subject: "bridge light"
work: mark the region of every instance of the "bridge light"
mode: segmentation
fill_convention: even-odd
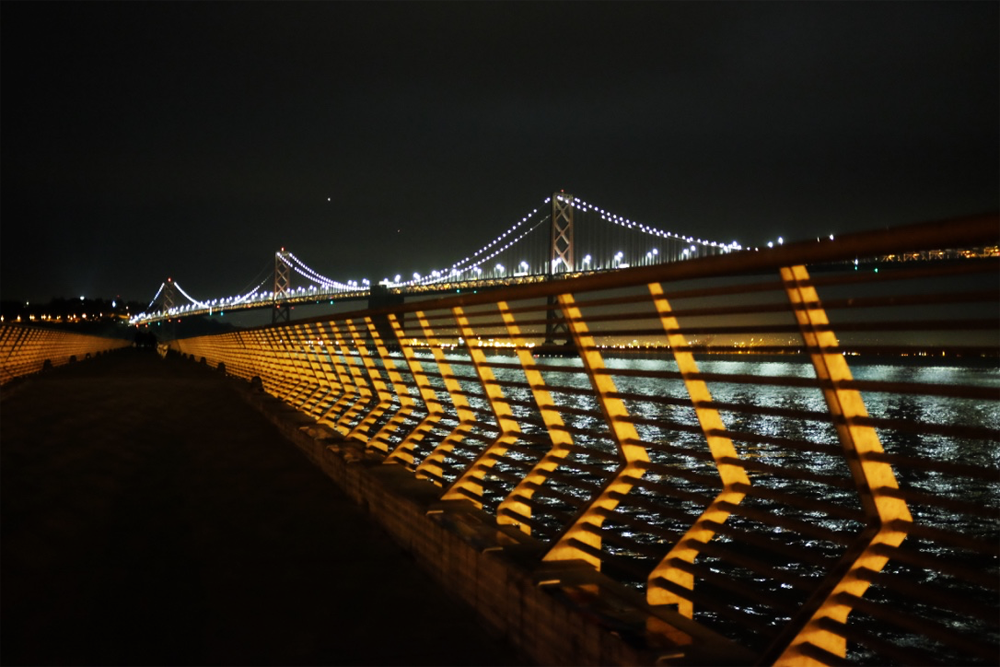
[[[783,238],[779,236],[777,241],[779,245],[782,245],[783,243]]]

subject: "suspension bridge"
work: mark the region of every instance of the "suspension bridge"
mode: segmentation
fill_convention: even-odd
[[[408,295],[434,295],[472,289],[487,289],[566,278],[583,274],[641,266],[668,263],[743,250],[739,243],[714,241],[672,232],[637,222],[566,193],[556,193],[483,246],[448,266],[406,276],[397,273],[374,284],[368,279],[334,280],[313,269],[285,247],[275,253],[273,271],[247,293],[202,300],[191,295],[170,277],[162,283],[145,311],[132,317],[130,323],[140,325],[176,318],[247,309],[273,308],[273,321],[289,321],[292,305],[341,301],[396,302]]]

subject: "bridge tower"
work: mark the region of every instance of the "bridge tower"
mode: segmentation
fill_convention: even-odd
[[[558,273],[572,272],[575,268],[573,234],[574,206],[573,207],[574,196],[561,191],[552,195],[550,259],[547,273],[551,277]],[[569,344],[572,340],[568,327],[562,320],[562,314],[555,296],[549,296],[547,302],[548,306],[545,337],[545,344]]]
[[[272,312],[272,325],[281,321],[290,322],[290,307],[286,299],[291,295],[291,265],[288,259],[288,252],[282,247],[275,255],[274,282],[273,298],[274,308]]]
[[[176,302],[176,289],[174,284],[172,278],[168,278],[165,283],[163,288],[162,309],[163,312],[167,312],[175,306]]]
[[[548,271],[550,276],[559,272],[571,272],[575,269],[573,240],[574,196],[563,192],[552,194],[550,261]]]

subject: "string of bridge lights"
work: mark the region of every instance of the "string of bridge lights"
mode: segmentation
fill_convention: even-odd
[[[156,301],[159,297],[163,290],[167,282],[162,282],[159,288],[147,307],[147,309],[151,308]]]
[[[334,289],[349,290],[357,288],[357,284],[352,285],[353,280],[345,284],[326,277],[312,269],[290,251],[287,251],[282,254],[293,260],[293,264],[289,265],[295,272],[314,283],[321,286]]]
[[[448,278],[452,279],[461,278],[463,274],[475,273],[477,278],[482,272],[482,264],[492,259],[522,240],[546,221],[544,218],[502,246],[498,247],[490,254],[479,257],[501,242],[539,212],[537,208],[504,232],[471,255],[453,264],[450,271],[446,273],[440,270],[434,270],[424,276],[415,272],[411,281],[401,281],[401,276],[397,275],[394,280],[384,279],[381,283],[390,286],[412,286],[432,283]],[[470,266],[460,267],[478,257],[477,261]],[[552,200],[548,197],[542,205]]]
[[[544,216],[533,225],[514,236],[516,232],[533,220],[541,208],[551,203],[552,197],[547,197],[540,205],[475,252],[452,264],[449,270],[434,270],[424,276],[414,272],[412,280],[402,281],[399,274],[392,280],[385,278],[380,284],[392,287],[407,287],[428,284],[445,280],[466,279],[477,279],[483,272],[483,265],[520,242],[546,222],[548,218]],[[573,196],[561,195],[569,205],[583,212],[593,212],[599,214],[601,219],[623,228],[666,239],[672,239],[707,247],[720,248],[724,252],[743,250],[742,246],[735,241],[725,244],[677,234],[631,220]],[[292,253],[284,250],[281,255],[287,265],[300,276],[320,287],[323,293],[361,290],[370,288],[370,280],[340,282],[329,278],[317,272]],[[273,298],[275,292],[265,291],[257,294],[269,277],[252,290],[240,297],[230,297],[204,302],[191,296],[175,281],[170,282],[193,305],[210,311],[214,305],[236,304]],[[151,308],[166,287],[166,281],[160,286],[147,308]],[[527,263],[522,261],[519,267],[527,271]],[[495,268],[499,271],[507,271],[499,263]],[[141,313],[132,319],[141,319],[147,313]],[[615,258],[620,260],[623,253],[619,252]],[[300,286],[296,292],[305,292]],[[315,286],[308,291],[316,291]],[[183,309],[189,312],[190,306]],[[174,312],[181,309],[170,309]]]
[[[729,251],[741,250],[742,246],[736,241],[726,244],[683,236],[629,220],[623,217],[579,199],[570,199],[570,205],[583,211],[592,211],[600,214],[602,220],[606,220],[627,229],[636,229],[650,235],[668,239],[675,239],[698,244],[707,247],[713,247],[722,248]]]

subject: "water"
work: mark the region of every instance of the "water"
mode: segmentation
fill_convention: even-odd
[[[755,492],[745,498],[695,560],[695,619],[760,651],[765,649],[864,528],[864,514],[821,391],[817,387],[779,385],[815,378],[811,364],[782,359],[750,360],[699,360],[700,372],[752,379],[749,383],[715,378],[707,384]],[[936,425],[967,425],[1000,429],[1000,401],[880,392],[862,393],[870,416],[918,425],[916,429],[876,428],[885,453],[903,458],[892,462],[897,482],[902,490],[924,495],[906,502],[916,524],[931,532],[909,536],[903,546],[907,558],[891,560],[864,596],[873,608],[851,613],[847,627],[905,652],[888,658],[911,663],[914,655],[947,661],[984,662],[982,655],[1000,643],[994,620],[1000,616],[996,583],[1000,577],[996,555],[975,547],[1000,543],[1000,449],[995,441],[935,433]],[[602,524],[603,571],[626,584],[644,591],[646,576],[677,542],[721,489],[718,474],[682,379],[662,376],[678,370],[671,357],[606,359],[621,399],[654,466]],[[551,543],[617,469],[616,445],[578,358],[537,359],[550,394],[576,448],[533,496],[532,536]],[[502,500],[551,447],[541,414],[514,355],[488,358],[520,425],[522,437],[501,456],[483,482],[483,508],[495,514]],[[995,365],[851,364],[854,379],[987,388],[1000,395],[1000,369]],[[480,425],[473,429],[474,437],[445,455],[440,483],[450,484],[499,433],[476,374],[465,353],[450,353],[447,359]],[[412,448],[417,464],[457,426],[455,418],[446,415]],[[851,641],[848,659],[856,662],[885,663],[887,656]],[[455,415],[441,377],[428,378],[447,414]],[[416,411],[405,427],[388,439],[397,443],[427,413]],[[960,635],[972,654],[929,638],[937,631],[947,643]],[[418,356],[429,372],[432,356],[423,352]],[[404,381],[413,388],[413,377],[403,369]]]

